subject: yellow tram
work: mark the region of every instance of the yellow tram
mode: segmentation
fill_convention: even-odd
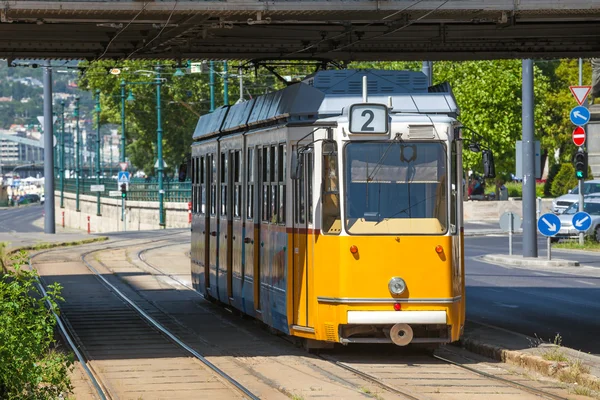
[[[465,322],[465,298],[462,215],[462,143],[456,102],[447,83],[428,88],[426,76],[418,71],[332,70],[319,72],[304,81],[236,105],[222,107],[200,118],[192,139],[192,276],[194,288],[209,298],[229,305],[287,334],[306,339],[311,346],[333,343],[443,343],[459,340]]]

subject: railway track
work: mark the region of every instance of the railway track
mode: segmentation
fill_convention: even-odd
[[[64,288],[62,293],[67,300],[61,307],[63,324],[65,329],[63,333],[81,354],[94,384],[98,397],[102,399],[157,398],[195,398],[202,397],[220,399],[242,398],[249,399],[259,399],[252,392],[209,362],[200,354],[177,338],[167,327],[153,317],[138,304],[145,301],[122,287],[103,271],[94,266],[90,257],[99,251],[113,250],[125,246],[111,246],[81,253],[79,262],[73,259],[58,259],[61,264],[60,275],[46,276],[45,281],[60,281]],[[34,265],[56,261],[56,251],[48,251],[34,256]],[[155,243],[156,240],[140,244]],[[57,278],[68,276],[66,280]]]
[[[502,399],[565,398],[536,386],[529,390],[527,379],[507,375],[507,371],[470,360],[456,360],[461,355],[442,353],[436,359],[428,355],[404,356],[393,350],[386,355],[378,356],[384,350],[379,346],[366,353],[354,350],[365,347],[348,347],[319,356],[310,355],[256,326],[256,322],[241,319],[205,301],[189,285],[189,273],[186,277],[173,263],[175,253],[185,259],[185,249],[177,249],[181,242],[169,237],[163,239],[95,249],[75,257],[55,260],[62,265],[64,276],[75,262],[87,273],[86,281],[92,278],[101,296],[90,289],[78,297],[67,297],[71,308],[63,306],[63,315],[94,376],[109,398],[152,398],[167,393],[154,390],[148,394],[149,387],[163,388],[177,386],[183,393],[168,391],[168,398],[202,397],[201,392],[212,398],[277,398],[410,399],[460,399],[471,398]],[[152,319],[226,375],[238,377],[255,397],[246,396],[237,388],[196,359],[151,323],[115,292],[115,287]],[[143,386],[138,397],[128,396],[136,386]],[[487,371],[476,371],[482,368],[492,368]]]
[[[323,358],[340,367],[356,374],[387,390],[398,394],[409,400],[484,398],[488,400],[499,399],[532,399],[569,400],[566,390],[555,384],[549,382],[538,382],[510,372],[500,367],[491,365],[476,356],[472,358],[464,356],[461,350],[449,346],[439,349],[436,354],[406,355],[399,361],[397,351],[395,357],[389,353],[385,355],[350,355],[346,354],[338,355],[319,355]],[[382,348],[373,352],[377,354],[382,353]],[[420,365],[428,368],[419,369]]]

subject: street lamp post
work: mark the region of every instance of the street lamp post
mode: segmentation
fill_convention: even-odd
[[[121,91],[121,142],[120,161],[125,163],[125,156],[126,158],[125,149],[126,145],[125,126],[125,100],[126,102],[125,93],[125,88],[126,84],[125,80],[122,80],[120,85]],[[112,175],[112,136],[111,138],[111,177]]]
[[[214,68],[214,61],[210,61],[209,66],[210,70],[209,73],[209,77],[210,99],[210,112],[213,112],[215,108],[215,90],[214,85],[215,87]]]
[[[65,104],[64,99],[61,103],[61,119],[60,142],[60,207],[64,209],[64,190],[65,168],[65,145],[64,141],[65,129],[65,120],[64,122],[65,114],[64,110],[65,108]]]
[[[165,226],[164,213],[164,205],[163,172],[164,170],[163,165],[162,142],[162,134],[161,111],[161,86],[162,82],[160,76],[160,66],[157,66],[155,79],[156,89],[156,98],[157,104],[156,108],[157,112],[157,147],[158,169],[158,187],[159,191],[158,195],[159,199],[159,224],[162,228]]]
[[[75,108],[74,112],[76,127],[76,141],[75,158],[76,180],[76,211],[79,212],[80,210],[80,171],[81,162],[80,145],[81,139],[80,135],[79,120],[79,103],[80,99],[78,95],[75,99]]]
[[[100,167],[100,114],[101,110],[100,105],[100,91],[98,88],[95,93],[96,97],[96,109],[95,107],[96,115],[96,124],[97,122],[96,131],[96,184],[99,185],[101,184],[100,177],[101,172]],[[101,216],[100,192],[98,191],[96,192],[97,202],[97,216]]]

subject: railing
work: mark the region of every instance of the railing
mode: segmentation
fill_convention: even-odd
[[[133,178],[129,184],[129,190],[127,193],[127,200],[144,201],[158,201],[158,182],[154,178],[153,180]],[[163,180],[164,202],[187,202],[191,201],[191,181],[180,182],[176,180]],[[115,179],[101,179],[100,184],[105,185],[105,190],[100,193],[101,197],[109,197],[109,191],[120,191],[120,186]],[[97,184],[95,178],[89,178],[85,179],[80,179],[80,195],[94,195],[97,193],[91,191],[91,186]],[[64,186],[64,192],[76,193],[76,179],[65,179]],[[60,190],[60,183],[56,182],[57,190]]]

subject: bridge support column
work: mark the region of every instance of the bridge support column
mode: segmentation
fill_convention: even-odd
[[[44,85],[43,90],[44,102],[43,106],[44,112],[44,178],[45,206],[44,232],[47,234],[55,234],[55,207],[54,184],[54,170],[53,121],[52,98],[52,71],[50,61],[48,60],[44,69]]]
[[[534,123],[534,86],[533,59],[522,60],[522,112],[523,174],[522,206],[523,220],[523,257],[538,257],[537,238],[535,182],[535,146]]]

